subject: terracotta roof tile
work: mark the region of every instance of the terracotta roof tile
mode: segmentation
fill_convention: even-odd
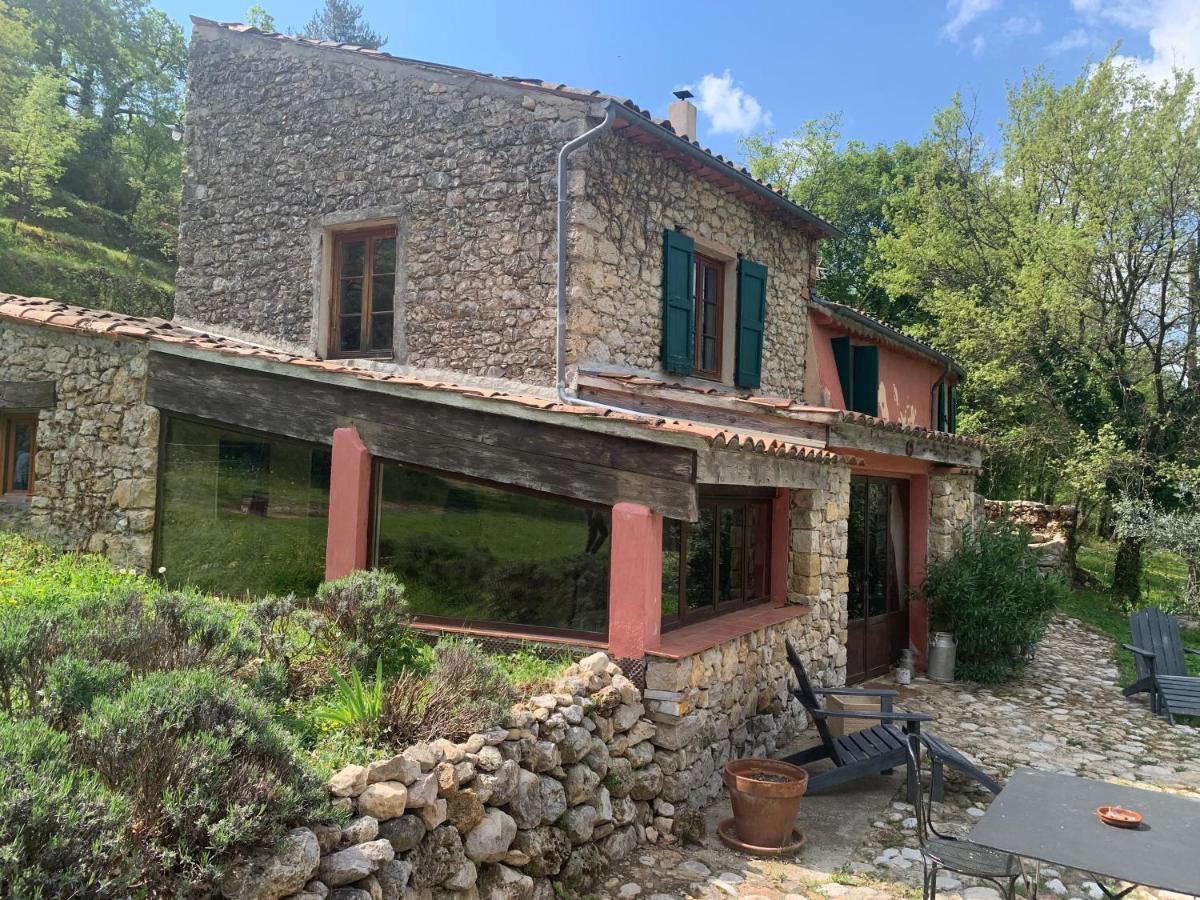
[[[616,419],[647,431],[697,436],[717,449],[728,448],[777,457],[832,464],[857,462],[855,458],[781,439],[766,440],[759,436],[685,420],[633,416],[581,406],[565,405],[548,398],[438,380],[430,380],[407,374],[382,372],[341,363],[299,356],[268,347],[183,327],[163,319],[135,317],[108,311],[88,309],[45,298],[32,298],[0,293],[0,318],[35,326],[79,333],[185,345],[201,350],[242,357],[251,357],[330,373],[465,396],[473,396],[567,415]]]

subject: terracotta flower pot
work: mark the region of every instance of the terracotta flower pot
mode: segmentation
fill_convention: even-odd
[[[733,759],[724,766],[723,776],[730,795],[738,837],[745,844],[761,848],[779,848],[790,842],[800,801],[808,786],[809,775],[803,768],[780,761],[762,758]]]

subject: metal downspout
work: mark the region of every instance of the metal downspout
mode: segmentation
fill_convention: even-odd
[[[557,223],[556,338],[556,384],[558,400],[563,404],[589,407],[642,417],[659,418],[649,413],[568,395],[566,381],[566,334],[569,196],[568,187],[568,157],[575,151],[612,126],[616,118],[616,112],[610,101],[605,106],[605,118],[601,123],[568,142],[561,149],[558,156],[557,175]]]

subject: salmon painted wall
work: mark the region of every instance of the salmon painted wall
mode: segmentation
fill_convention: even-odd
[[[879,367],[878,410],[881,419],[928,428],[934,428],[932,389],[944,373],[943,367],[931,360],[879,343]],[[806,395],[807,402],[813,405],[847,409],[841,388],[831,343],[831,338],[845,336],[849,333],[818,312],[810,311],[810,319]],[[852,345],[868,345],[877,343],[850,333]],[[948,380],[952,386],[957,379],[951,374]]]

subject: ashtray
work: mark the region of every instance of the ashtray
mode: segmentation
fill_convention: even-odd
[[[1142,822],[1142,815],[1135,811],[1116,806],[1099,806],[1096,812],[1101,821],[1111,826],[1123,828],[1137,828]]]

